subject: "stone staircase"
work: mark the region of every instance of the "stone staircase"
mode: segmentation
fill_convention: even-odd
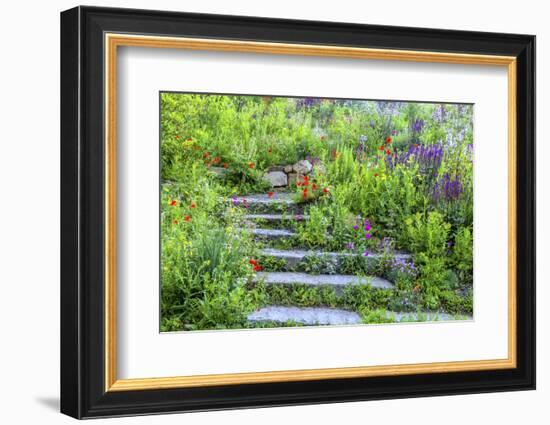
[[[358,276],[343,273],[345,262],[351,256],[358,258],[357,254],[345,252],[323,252],[319,250],[307,250],[299,247],[294,248],[297,242],[287,244],[293,248],[281,249],[275,246],[282,241],[290,242],[296,236],[295,227],[300,221],[310,219],[303,212],[303,205],[294,201],[291,194],[287,192],[275,192],[270,196],[266,194],[249,195],[231,199],[233,204],[247,209],[247,213],[243,216],[244,222],[256,240],[265,245],[260,254],[265,258],[275,260],[282,265],[276,270],[265,270],[256,274],[254,282],[264,284],[268,288],[279,287],[288,289],[295,287],[319,289],[327,288],[337,296],[342,296],[347,287],[362,286],[374,291],[394,289],[394,284],[386,279],[378,276]],[[346,309],[318,305],[306,307],[282,305],[267,305],[248,315],[248,320],[252,326],[268,323],[306,325],[341,325],[362,323],[361,315],[357,312]],[[332,274],[316,274],[305,272],[307,261],[313,257],[322,262],[331,262]],[[418,319],[417,314],[387,311],[387,317],[396,322],[403,321],[414,321]],[[453,318],[443,313],[422,313],[422,320],[449,320]],[[360,257],[361,261],[374,265],[380,261],[381,255],[373,253],[367,257]],[[411,255],[398,252],[397,256],[407,260]]]

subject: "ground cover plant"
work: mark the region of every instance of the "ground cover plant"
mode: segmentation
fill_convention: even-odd
[[[470,319],[473,314],[473,105],[333,99],[169,93],[161,93],[160,165],[161,171],[161,331],[254,328],[279,326],[328,325]]]

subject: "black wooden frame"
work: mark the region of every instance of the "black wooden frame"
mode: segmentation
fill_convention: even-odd
[[[535,36],[489,33],[274,19],[121,9],[78,7],[61,13],[61,412],[79,418],[301,404],[534,389],[535,385]],[[102,142],[104,135],[104,53],[103,36],[105,32],[112,32],[344,46],[515,56],[517,63],[517,369],[342,379],[298,382],[270,383],[194,388],[114,392],[104,392],[104,147]]]

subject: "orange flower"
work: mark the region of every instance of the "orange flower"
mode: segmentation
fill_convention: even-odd
[[[386,144],[390,144],[392,140],[390,136],[387,136],[385,140],[386,142]]]
[[[213,160],[213,163],[216,164],[220,163],[221,159],[218,155],[217,158],[216,156]]]
[[[387,151],[386,149],[386,154],[389,155],[391,155],[391,151],[389,148]]]
[[[178,224],[178,220],[176,218],[174,221],[173,219],[173,224],[177,225]]]
[[[323,191],[323,193],[328,194],[330,191],[330,189],[328,188],[324,188]]]
[[[271,198],[272,198],[274,194],[275,193],[271,191],[269,192],[268,193],[268,197]]]
[[[175,206],[177,205],[177,201],[175,200],[173,200],[169,202],[170,207],[171,206]]]
[[[209,157],[209,153],[207,152],[206,151],[203,155],[204,158],[208,158]]]
[[[190,206],[192,208],[196,208],[196,205],[193,201]]]
[[[189,137],[185,140],[188,142],[190,142],[194,140],[190,137]]]
[[[374,173],[374,176],[377,177],[378,177],[379,174],[378,173]]]
[[[384,151],[385,149],[385,148],[382,144],[379,148],[380,151]]]
[[[186,215],[184,218],[185,221],[187,222],[191,221],[191,217],[190,215]]]
[[[223,166],[226,170],[228,168],[228,164],[226,163],[224,163]]]
[[[313,191],[317,190],[317,186],[314,182],[312,185],[312,190],[315,190]]]
[[[178,135],[174,138],[179,139],[182,137]]]
[[[254,168],[254,163],[253,162],[249,162],[248,166],[251,170],[252,169]]]

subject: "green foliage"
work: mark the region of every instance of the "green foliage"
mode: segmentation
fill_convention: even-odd
[[[456,314],[472,314],[473,273],[473,215],[472,106],[325,99],[317,100],[262,96],[238,96],[161,93],[161,331],[249,327],[246,315],[261,306],[270,304],[338,307],[360,312],[365,323],[386,323],[394,320],[387,310],[417,312],[422,309],[443,310]],[[322,165],[291,189],[300,205],[290,207],[280,204],[275,208],[290,218],[298,210],[309,220],[283,220],[282,227],[295,230],[295,237],[271,241],[256,240],[247,232],[246,209],[227,201],[233,196],[271,191],[263,176],[269,166],[291,164],[305,158]],[[328,287],[311,288],[304,285],[268,286],[254,281],[254,270],[279,271],[289,269],[284,260],[259,254],[264,247],[284,249],[295,247],[317,251],[333,251],[351,254],[340,258],[309,254],[297,268],[310,274],[332,274],[337,271],[364,277],[376,275],[385,277],[395,283],[395,290],[378,290],[366,285],[348,286],[341,295]],[[442,146],[443,153],[435,168],[410,154],[417,147]],[[414,267],[397,262],[394,250],[407,250],[413,255]],[[442,178],[459,182],[457,192],[449,194]],[[252,207],[248,213],[275,212],[274,206]],[[366,218],[372,228],[367,238],[362,228]],[[273,227],[274,223],[257,221],[258,226]],[[299,324],[288,322],[281,326],[295,326]],[[368,255],[383,252],[381,258]],[[260,268],[249,262],[255,258]],[[281,324],[263,323],[267,327]]]

